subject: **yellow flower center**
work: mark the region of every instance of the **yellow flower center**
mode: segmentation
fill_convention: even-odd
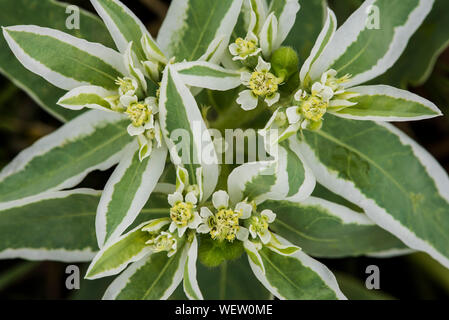
[[[256,96],[270,96],[277,92],[279,82],[277,77],[273,74],[268,71],[254,71],[251,75],[249,82],[249,87]]]
[[[133,125],[136,127],[139,127],[145,124],[149,119],[152,113],[153,112],[149,109],[147,104],[142,103],[138,102],[140,103],[134,103],[129,106],[128,107],[126,111],[126,112],[131,120]]]
[[[267,231],[269,225],[266,217],[262,216],[253,216],[251,221],[251,225],[256,233],[263,233]]]
[[[153,236],[153,238],[146,242],[146,243],[150,245],[155,252],[168,251],[172,250],[174,245],[176,244],[176,239],[171,235],[167,233],[163,233],[163,234]]]
[[[253,53],[258,49],[257,46],[256,41],[252,40],[246,40],[241,38],[237,38],[235,42],[237,44],[237,48],[236,50],[239,56],[243,58]]]
[[[194,210],[193,212],[194,207],[192,203],[188,202],[178,202],[175,206],[170,209],[170,216],[173,222],[175,222],[179,227],[183,227],[187,226],[190,221],[193,218],[194,214]]]
[[[301,104],[301,111],[305,118],[309,120],[316,121],[317,121],[321,120],[323,116],[326,112],[328,106],[329,105],[320,98],[315,96],[311,96]]]
[[[132,79],[130,78],[124,77],[126,78],[120,78],[120,77],[114,82],[119,86],[119,90],[121,94],[125,94],[130,91],[135,91],[136,89],[133,84]]]
[[[236,237],[236,235],[239,229],[239,219],[242,213],[229,209],[221,209],[213,216],[209,217],[208,224],[211,230],[210,233],[212,239],[221,241],[226,240],[232,242]]]

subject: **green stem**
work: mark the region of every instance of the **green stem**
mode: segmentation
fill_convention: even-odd
[[[220,300],[224,300],[226,295],[226,290],[227,272],[227,263],[225,260],[220,267],[220,290],[219,294]]]

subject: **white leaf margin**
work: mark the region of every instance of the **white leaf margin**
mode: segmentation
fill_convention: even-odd
[[[108,206],[111,201],[114,194],[114,188],[116,184],[120,182],[127,170],[131,165],[136,152],[139,153],[139,147],[137,141],[133,141],[123,152],[123,157],[106,184],[101,198],[98,207],[96,218],[96,232],[98,244],[100,248],[114,240],[132,224],[148,200],[156,185],[164,169],[167,155],[167,149],[164,145],[152,151],[150,158],[142,175],[142,182],[134,196],[133,200],[126,214],[121,222],[112,233],[108,239],[106,239],[107,218]]]
[[[66,90],[71,90],[77,87],[90,85],[90,83],[79,81],[73,78],[67,77],[49,68],[26,53],[20,46],[7,32],[10,31],[32,33],[42,36],[48,36],[77,48],[104,61],[123,75],[127,74],[122,55],[116,51],[98,43],[89,42],[83,39],[78,38],[57,30],[33,25],[16,25],[18,26],[3,27],[3,34],[12,51],[17,58],[24,66],[28,70],[42,77],[49,82],[59,88]]]
[[[0,252],[0,259],[23,259],[37,261],[47,260],[65,262],[86,262],[91,261],[96,254],[96,249],[95,251],[91,248],[87,248],[83,250],[73,250],[37,248],[22,248],[18,249],[7,249]],[[85,188],[75,189],[76,190],[51,192],[41,194],[16,201],[13,203],[4,203],[0,204],[0,212],[3,211],[14,208],[22,207],[39,202],[54,199],[62,199],[76,194],[97,196],[100,197],[101,191]]]
[[[123,116],[116,113],[107,113],[97,110],[93,110],[84,113],[73,120],[67,123],[57,130],[39,140],[30,147],[24,150],[0,172],[0,183],[8,177],[25,169],[26,165],[35,158],[41,156],[55,148],[75,139],[93,134],[100,126],[105,125],[123,120]],[[88,168],[83,172],[48,190],[43,190],[41,193],[54,191],[72,187],[81,182],[88,173],[95,170],[99,170],[104,171],[117,164],[122,156],[122,152],[118,152],[102,163]],[[5,202],[6,205],[13,206],[17,199],[9,202]]]
[[[424,240],[418,237],[410,230],[404,226],[387,212],[384,208],[378,206],[374,200],[368,198],[351,182],[338,178],[336,172],[331,172],[327,167],[323,165],[315,155],[313,150],[304,142],[300,142],[301,151],[309,165],[312,169],[318,182],[325,186],[331,191],[354,203],[364,210],[368,217],[381,227],[394,235],[411,248],[420,251],[426,252],[443,265],[449,269],[449,258],[437,251],[434,247]],[[379,125],[384,127],[399,138],[403,144],[412,148],[413,153],[426,170],[428,175],[433,179],[440,195],[449,203],[449,179],[448,175],[435,159],[423,148],[401,131],[390,124],[383,122],[375,122]]]
[[[336,295],[338,300],[348,300],[345,296],[341,291],[339,287],[336,279],[332,272],[323,264],[307,255],[300,250],[296,251],[296,252],[289,256],[295,258],[300,261],[303,266],[309,268],[319,276],[324,282]],[[279,291],[279,290],[271,285],[263,272],[261,272],[261,269],[253,263],[248,256],[248,260],[252,270],[256,277],[265,287],[268,290],[275,296],[281,300],[287,300]],[[277,239],[284,245],[290,246],[294,246],[290,242],[278,235],[276,235]],[[272,251],[277,254],[276,251]]]

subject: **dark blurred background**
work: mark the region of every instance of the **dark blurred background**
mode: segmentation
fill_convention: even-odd
[[[406,256],[387,259],[359,258],[337,259],[319,259],[335,272],[343,291],[349,298],[358,299],[447,299],[449,295],[449,272],[425,254],[417,253]],[[0,299],[100,299],[110,279],[101,280],[94,282],[81,282],[81,290],[70,291],[65,288],[65,269],[68,264],[53,262],[27,262],[16,260],[0,261]],[[12,160],[15,155],[38,139],[59,127],[61,123],[41,108],[28,96],[7,79],[0,75],[0,169]],[[445,169],[449,171],[449,116],[434,119],[401,124],[400,128],[426,148],[442,165]],[[445,114],[449,114],[449,50],[445,50],[439,58],[433,71],[426,83],[418,87],[407,88],[436,103]],[[125,4],[130,7],[146,25],[152,34],[156,35],[168,8],[170,0],[124,0]],[[363,1],[359,0],[334,0],[329,3],[337,14],[340,26],[347,16]],[[380,290],[368,290],[363,286],[367,275],[365,270],[371,263],[380,267]],[[103,188],[98,177],[99,173],[94,173],[87,178],[86,185],[96,188]],[[88,0],[70,0],[71,3],[93,12],[93,8]],[[79,264],[82,269],[87,266]]]

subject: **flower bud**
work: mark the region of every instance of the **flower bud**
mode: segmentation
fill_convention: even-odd
[[[298,71],[299,65],[299,59],[297,54],[293,48],[289,47],[281,47],[274,51],[271,58],[271,64],[272,68],[277,76],[284,79],[285,82],[288,78]]]

